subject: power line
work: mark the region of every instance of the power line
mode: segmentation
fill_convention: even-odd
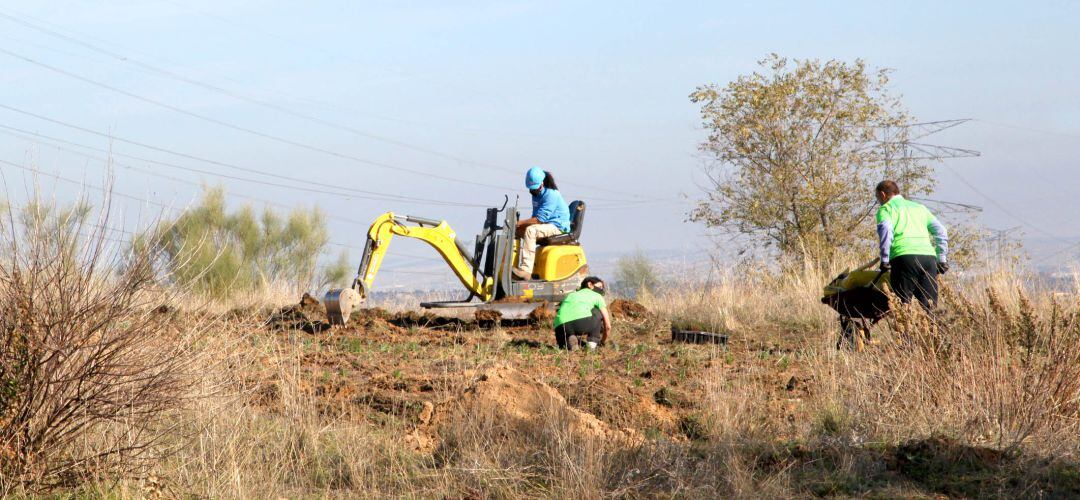
[[[1038,258],[1033,261],[1035,263],[1041,263],[1046,261],[1061,254],[1065,253],[1072,250],[1080,250],[1080,243],[1074,243],[1060,249],[1051,253]]]
[[[493,130],[473,128],[465,128],[458,126],[383,115],[369,111],[346,107],[337,102],[333,103],[312,98],[300,96],[266,87],[259,87],[258,90],[305,103],[308,105],[336,112],[347,111],[352,114],[365,116],[380,120],[443,131],[449,131],[473,135],[495,135],[520,137],[528,139],[563,140],[580,141],[596,141],[594,137],[584,137],[577,135],[554,136],[547,134],[541,137],[529,134],[513,133],[506,130]],[[168,0],[159,0],[218,21],[233,28],[244,29],[297,46],[323,53],[332,57],[336,57],[363,64],[365,62],[350,56],[344,52],[330,51],[323,47],[294,40],[279,34],[267,31],[258,27],[216,14],[198,10],[185,3]],[[65,28],[71,32],[117,47],[124,48],[117,44],[79,32],[73,29]],[[223,74],[216,74],[217,77],[239,85],[250,86],[249,82],[240,81]],[[135,49],[125,48],[149,57],[163,60],[174,65],[180,65],[167,59]],[[63,27],[23,13],[18,14],[39,22],[63,29]],[[398,76],[416,79],[415,75],[392,69]],[[474,88],[450,85],[469,92],[476,92]],[[238,30],[234,29],[225,32],[229,35],[234,35]],[[633,196],[642,195],[612,191]]]
[[[5,109],[83,132],[148,149],[231,169],[297,182],[329,187],[363,194],[352,194],[248,178],[117,152],[112,150],[87,145],[8,125],[0,124],[0,129],[9,130],[8,134],[24,140],[31,140],[17,134],[22,134],[101,153],[111,156],[117,156],[175,169],[222,178],[298,191],[337,196],[347,199],[355,198],[382,201],[402,201],[419,204],[483,208],[488,205],[446,201],[400,195],[386,194],[346,187],[339,187],[312,181],[260,171],[256,169],[196,156],[112,135],[9,106],[0,103],[0,108]],[[159,173],[145,170],[131,165],[53,145],[56,149],[99,161],[110,162],[127,169],[190,184],[194,183]],[[594,210],[632,209],[650,205],[655,206],[676,203],[678,199],[658,199],[624,204],[615,203],[593,207]],[[358,221],[332,215],[328,217],[355,223],[364,224]],[[264,199],[245,197],[262,203],[275,204]]]
[[[231,98],[259,106],[334,129],[415,151],[461,163],[518,175],[519,170],[463,158],[421,146],[371,133],[295,110],[270,102],[238,93],[222,87],[186,76],[127,56],[8,14],[0,13],[0,17],[20,25],[66,41],[165,77],[227,96]],[[214,123],[275,140],[283,139],[242,127],[234,126],[221,121],[214,121]],[[62,74],[115,91],[120,90],[75,74],[59,70]],[[649,199],[644,196],[593,186],[583,186],[590,189],[637,197],[643,199]],[[58,69],[16,54],[8,52],[9,54],[54,71]],[[125,95],[161,106],[163,103],[155,102],[137,95],[125,92]],[[210,118],[202,115],[198,115],[170,106],[170,109],[202,119]],[[329,154],[338,154],[321,148],[316,148],[321,152]],[[293,141],[288,141],[290,145],[301,146]],[[626,202],[632,200],[605,200]]]
[[[1070,243],[1057,235],[1045,230],[1040,227],[1035,225],[1023,218],[1017,215],[1010,210],[999,203],[992,197],[983,192],[961,175],[954,169],[945,164],[946,168],[964,184],[978,195],[1010,217],[1024,225],[1042,234],[1062,243]]]
[[[986,124],[999,127],[1036,133],[1065,137],[1075,139],[1080,139],[1080,135],[1057,131],[1036,128],[1010,124],[1006,123],[982,119],[977,119],[976,121]]]
[[[513,190],[513,188],[455,178],[366,159],[349,154],[336,151],[269,133],[264,132],[201,114],[157,100],[140,95],[36,60],[0,47],[1,53],[73,79],[178,113],[226,128],[245,133],[258,137],[337,158],[379,168],[408,173],[415,175],[458,183],[502,190]]]
[[[18,128],[0,124],[0,129],[17,132],[35,137],[94,151],[100,152],[112,156],[117,156],[196,173],[257,184],[313,193],[338,196],[350,200],[355,198],[382,201],[404,201],[435,205],[474,207],[482,207],[483,205],[441,201],[395,195],[386,195],[374,193],[368,196],[351,194],[278,183],[220,173],[141,157],[81,144]],[[144,170],[106,158],[98,157],[81,152],[54,145],[56,149],[69,152],[87,158],[105,162],[112,162],[120,166],[152,175],[191,184],[195,183],[158,173]],[[5,134],[25,140],[32,140],[15,133],[5,132]],[[261,199],[256,200],[271,203]]]
[[[6,160],[0,159],[0,163],[39,175],[44,175],[59,180],[76,184],[85,187],[89,187],[107,194],[153,205],[172,211],[178,211],[179,209],[169,205],[113,191],[103,187],[94,185],[57,175],[44,172],[12,162]]]
[[[57,149],[89,159],[95,160],[144,174],[198,187],[203,187],[204,185],[196,182],[167,175],[133,166],[106,158],[98,157],[58,146],[52,146]],[[293,206],[264,199],[240,194],[225,192],[226,196],[245,199],[284,209],[293,209]],[[143,159],[78,144],[58,139],[54,139],[38,134],[25,132],[35,136],[48,138],[56,141],[94,150],[105,152],[112,155],[123,156],[156,163],[154,160]],[[336,220],[367,227],[371,223],[331,214],[323,214],[327,219]],[[2,132],[11,136],[26,140],[32,140],[16,134]],[[9,129],[20,130],[13,127],[0,125],[0,129]],[[260,181],[240,178],[242,180],[264,184]],[[288,187],[272,183],[269,185]],[[211,172],[204,172],[213,175],[218,175]]]
[[[374,196],[379,199],[407,201],[430,204],[469,207],[485,207],[483,205],[435,200],[427,198],[388,194],[348,187],[343,187],[320,182],[262,171],[257,169],[197,156],[128,139],[76,125],[0,103],[0,109],[4,109],[83,132],[116,141],[175,156],[244,172],[300,183]],[[173,164],[115,153],[117,155],[154,163],[211,175],[244,180],[243,178],[187,167],[178,166]],[[290,185],[273,185],[327,194],[345,195],[341,192],[336,193]],[[46,136],[14,127],[6,126],[6,128],[42,137]],[[270,185],[268,181],[247,180]],[[100,149],[86,146],[78,145],[88,149]]]
[[[955,212],[971,213],[972,212],[983,212],[983,207],[971,204],[955,202],[919,197],[911,197],[907,199],[915,201],[927,202],[939,205],[944,208],[951,209]]]
[[[226,96],[325,126],[407,149],[459,162],[516,174],[515,170],[466,159],[402,141],[378,135],[287,108],[277,104],[248,96],[153,65],[112,51],[79,39],[1,12],[0,17],[28,28],[53,36],[96,52],[168,78],[218,93]]]
[[[90,188],[99,191],[108,196],[115,196],[160,207],[171,212],[183,212],[184,210],[173,206],[139,197],[119,192],[113,189],[95,185],[73,179],[56,174],[53,174],[5,160],[0,159],[0,164],[4,164],[38,175],[43,175],[61,181],[70,183],[78,186]],[[424,256],[413,254],[397,252],[395,255],[417,259],[439,261],[442,259],[429,256]],[[331,241],[327,241],[328,245],[338,246],[355,250],[362,250],[363,247],[349,244]],[[113,229],[128,234],[134,235],[136,233],[120,229]]]

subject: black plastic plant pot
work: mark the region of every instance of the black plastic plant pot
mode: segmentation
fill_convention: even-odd
[[[710,332],[691,330],[685,330],[673,327],[671,330],[671,340],[674,342],[680,342],[698,344],[709,344],[726,345],[728,341],[728,335]]]

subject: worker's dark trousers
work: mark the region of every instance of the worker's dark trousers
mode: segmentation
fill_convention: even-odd
[[[592,316],[575,320],[564,323],[555,328],[555,334],[557,343],[560,348],[570,350],[574,350],[577,339],[572,337],[582,336],[587,338],[587,341],[599,344],[603,336],[603,323],[602,314],[599,309],[593,309]]]
[[[937,257],[928,255],[902,255],[891,260],[890,284],[894,292],[904,304],[909,303],[913,296],[928,312],[936,306],[938,298],[937,277]]]

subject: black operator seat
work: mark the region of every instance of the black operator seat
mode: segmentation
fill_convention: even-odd
[[[578,200],[569,203],[570,221],[570,231],[571,232],[538,239],[537,244],[543,246],[562,245],[578,245],[584,219],[585,207],[584,201]]]

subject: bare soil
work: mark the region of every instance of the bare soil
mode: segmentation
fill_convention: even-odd
[[[754,405],[754,423],[768,439],[750,452],[757,470],[767,474],[787,471],[803,493],[828,496],[916,496],[935,494],[963,497],[998,496],[1017,487],[1006,482],[1028,463],[996,450],[964,446],[949,438],[937,437],[891,446],[855,445],[827,435],[819,442],[805,442],[807,426],[820,425],[820,410],[811,402],[819,384],[807,362],[805,337],[795,330],[732,332],[728,346],[673,343],[670,339],[670,322],[637,303],[617,299],[608,305],[616,321],[608,345],[593,353],[560,351],[555,344],[548,308],[538,308],[529,321],[505,321],[495,312],[457,319],[418,312],[391,313],[377,308],[355,311],[348,326],[331,328],[323,319],[321,307],[306,298],[297,305],[261,313],[264,326],[252,334],[260,341],[296,351],[300,397],[314,401],[322,415],[335,421],[377,427],[400,436],[413,451],[436,461],[447,444],[448,425],[480,418],[501,423],[493,428],[522,433],[542,420],[559,419],[571,433],[625,444],[674,442],[696,450],[719,432],[709,424],[710,394],[731,390],[749,391],[746,403]],[[1037,482],[1048,497],[1080,495],[1075,466],[1070,463]],[[257,389],[256,403],[273,413],[282,403],[274,372],[251,382]],[[852,462],[870,464],[864,475],[844,475]],[[700,465],[719,458],[705,454]]]
[[[502,320],[496,311],[482,311],[473,318],[444,317],[424,312],[391,313],[380,309],[363,309],[353,313],[349,326],[330,328],[318,303],[306,296],[299,304],[267,312],[264,335],[282,343],[304,346],[299,366],[308,382],[302,388],[328,416],[409,429],[419,436],[418,448],[429,449],[436,445],[440,417],[463,403],[480,405],[485,412],[500,409],[510,418],[532,413],[539,401],[564,408],[593,433],[664,437],[684,441],[702,437],[686,423],[698,418],[704,398],[705,378],[722,372],[734,377],[747,370],[745,363],[770,366],[769,372],[761,375],[770,393],[762,396],[772,403],[781,420],[800,418],[800,402],[808,385],[793,387],[791,381],[805,379],[794,360],[777,369],[777,357],[791,357],[788,352],[735,343],[733,348],[671,343],[668,323],[637,302],[616,299],[609,306],[616,322],[608,345],[591,354],[557,350],[551,328],[552,309],[540,303],[525,323]],[[275,391],[268,382],[262,401],[273,407]]]

